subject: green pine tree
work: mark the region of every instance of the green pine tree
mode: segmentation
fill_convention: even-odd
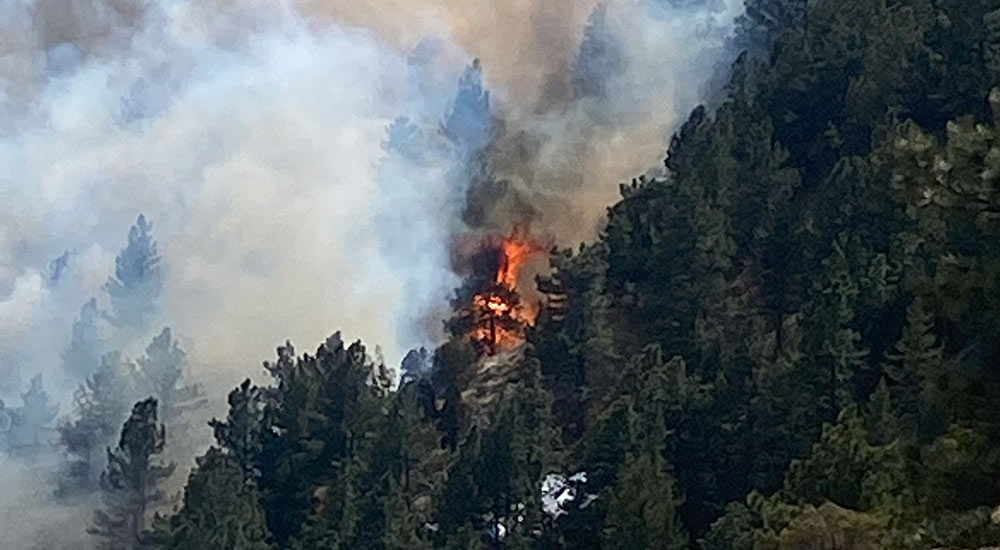
[[[141,550],[152,549],[154,545],[149,529],[149,517],[155,506],[163,503],[166,497],[161,485],[173,472],[175,464],[161,464],[156,457],[163,452],[165,440],[165,427],[157,422],[157,401],[151,398],[135,404],[130,417],[123,425],[120,439],[116,448],[107,450],[108,461],[107,466],[101,477],[101,484],[104,507],[95,512],[94,524],[87,532],[98,538],[97,546],[103,550]]]
[[[260,505],[259,493],[253,481],[246,479],[239,463],[230,456],[217,448],[211,448],[198,462],[188,479],[181,508],[169,518],[162,519],[156,534],[159,550],[201,550],[211,548],[223,548],[231,550],[267,550],[271,548],[264,512]]]
[[[74,392],[73,402],[76,419],[59,426],[60,440],[72,458],[61,491],[71,493],[78,490],[89,490],[97,488],[103,460],[103,449],[112,442],[128,415],[128,400],[135,392],[135,370],[132,364],[124,360],[117,351],[103,355],[100,368]]]
[[[680,503],[675,491],[675,483],[664,460],[651,451],[646,450],[630,458],[624,464],[620,478],[613,492],[605,521],[603,548],[614,550],[646,549],[651,550],[679,550],[688,547],[688,539],[678,518],[677,507]]]
[[[907,309],[907,323],[885,367],[885,372],[891,383],[890,392],[900,411],[900,420],[908,431],[926,438],[927,430],[935,428],[934,413],[940,412],[943,368],[943,352],[933,331],[933,317],[921,297],[916,297]]]

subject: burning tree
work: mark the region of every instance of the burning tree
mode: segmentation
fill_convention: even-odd
[[[525,326],[533,325],[539,310],[539,304],[522,299],[517,287],[520,272],[527,263],[541,256],[545,249],[531,238],[526,228],[518,226],[509,235],[499,239],[489,239],[472,255],[470,263],[471,268],[463,286],[457,290],[453,305],[458,315],[448,323],[449,330],[456,335],[468,335],[477,345],[482,353],[493,355],[502,349],[513,348],[523,342]]]

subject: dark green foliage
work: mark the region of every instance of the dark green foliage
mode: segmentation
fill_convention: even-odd
[[[1000,151],[1000,80],[1000,5],[994,0],[748,0],[736,42],[743,45],[720,103],[696,108],[669,143],[664,174],[624,184],[597,240],[573,250],[556,250],[537,288],[551,299],[519,349],[483,358],[468,341],[469,318],[456,315],[447,325],[454,337],[434,351],[409,354],[402,387],[393,392],[363,346],[330,338],[314,355],[297,358],[289,345],[279,349],[271,386],[242,385],[230,394],[228,417],[213,423],[228,482],[259,491],[260,510],[277,547],[298,549],[507,548],[516,549],[703,548],[707,550],[885,549],[904,550],[996,543],[1000,500]],[[478,229],[497,224],[480,205],[512,196],[491,176],[483,152],[496,128],[478,61],[465,72],[441,131],[467,163],[467,173],[450,175],[469,187],[465,221]],[[574,93],[595,109],[613,88],[620,57],[603,7],[590,19],[580,51]],[[552,518],[539,507],[539,483],[548,473],[587,472],[578,507]],[[114,408],[106,374],[85,392],[77,433],[99,432]],[[401,119],[391,126],[387,149],[412,164],[422,164],[417,127]],[[475,266],[454,300],[456,309],[467,308],[473,294],[493,282],[496,265]],[[154,355],[177,365],[168,337]]]
[[[907,310],[907,322],[885,368],[886,374],[891,384],[889,391],[899,412],[900,421],[910,432],[926,437],[930,431],[940,427],[939,415],[943,412],[942,391],[944,369],[942,351],[933,332],[933,320],[922,299],[917,296]]]
[[[528,544],[532,533],[540,529],[542,522],[538,489],[544,476],[558,468],[562,449],[559,432],[550,413],[552,399],[540,381],[537,362],[527,359],[517,367],[521,378],[506,388],[489,421],[483,428],[473,427],[458,447],[437,500],[435,518],[439,524],[441,538],[450,546],[457,545],[472,532],[486,534],[499,523],[506,529],[506,543],[513,547]]]
[[[366,465],[360,460],[370,451],[377,423],[382,413],[381,398],[385,390],[377,385],[376,368],[359,341],[346,348],[337,333],[318,349],[315,356],[304,355],[296,360],[291,344],[278,349],[278,361],[264,364],[277,383],[264,405],[259,453],[253,463],[272,535],[280,545],[303,536],[302,542],[348,539],[357,520],[353,498],[343,497],[366,489],[360,486]],[[258,445],[251,439],[242,439],[252,425],[252,408],[238,414],[246,416],[234,425],[239,444]],[[240,452],[252,452],[249,447]]]
[[[96,488],[99,474],[103,465],[103,449],[110,444],[128,415],[128,401],[135,390],[135,370],[133,365],[123,360],[118,352],[113,352],[104,356],[98,369],[74,394],[74,421],[60,426],[60,440],[72,457],[63,489],[70,492],[75,490]]]
[[[251,384],[251,379],[247,379],[228,394],[229,407],[226,421],[214,419],[209,423],[213,430],[216,441],[242,469],[247,480],[255,480],[260,475],[258,462],[262,454],[265,411],[268,395],[267,391]]]
[[[782,496],[791,502],[799,504],[819,504],[826,500],[851,509],[871,509],[881,504],[880,499],[902,495],[906,488],[907,482],[904,461],[897,444],[871,445],[864,422],[855,406],[844,409],[836,423],[825,426],[820,441],[814,445],[808,458],[793,460],[789,468]]]
[[[675,496],[674,483],[663,460],[650,451],[645,451],[626,461],[612,496],[605,522],[603,548],[615,550],[647,549],[666,550],[680,550],[687,547],[687,538],[682,530],[676,509],[678,502]]]
[[[840,549],[859,550],[881,550],[886,548],[885,540],[888,534],[878,518],[848,510],[831,503],[825,503],[819,507],[807,506],[780,532],[778,550],[836,550]]]
[[[166,550],[201,550],[211,548],[222,548],[234,550],[269,550],[271,546],[258,490],[253,482],[245,478],[239,463],[218,448],[212,448],[198,461],[198,465],[189,477],[184,493],[183,505],[178,512],[159,525],[155,535],[159,548]]]
[[[148,524],[149,516],[156,505],[162,504],[166,497],[161,485],[172,473],[175,466],[171,464],[162,464],[156,459],[163,451],[166,437],[164,425],[157,423],[157,401],[151,398],[135,404],[130,417],[123,425],[120,439],[116,447],[107,449],[107,466],[101,477],[101,486],[104,503],[103,508],[95,512],[94,525],[88,532],[96,537],[98,548],[109,550],[133,550],[150,549],[154,547]]]

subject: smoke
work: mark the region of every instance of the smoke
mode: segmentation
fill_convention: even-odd
[[[599,5],[580,32],[583,41],[569,71],[550,72],[545,95],[532,107],[509,101],[503,105],[506,126],[487,152],[494,174],[517,198],[512,204],[531,204],[531,212],[510,212],[510,200],[486,216],[486,226],[507,227],[512,217],[527,217],[534,231],[566,247],[596,236],[606,207],[618,197],[618,183],[647,172],[659,173],[666,142],[675,127],[708,93],[706,86],[724,63],[732,23],[742,9],[741,1],[697,2],[680,8],[661,0],[623,0]]]
[[[87,550],[93,547],[86,538],[85,531],[90,525],[92,514],[89,508],[76,503],[54,504],[51,499],[50,476],[55,464],[47,463],[29,465],[0,454],[0,464],[4,494],[0,501],[0,525],[4,530],[5,548],[21,550],[49,549],[70,550]]]
[[[603,96],[574,94],[573,79],[581,63],[580,44],[595,2],[398,2],[204,3],[169,1],[139,3],[41,0],[12,6],[3,15],[2,109],[4,126],[0,141],[0,203],[10,215],[0,223],[0,307],[2,372],[9,378],[15,366],[57,374],[58,358],[80,304],[100,291],[126,230],[140,211],[153,221],[167,273],[162,320],[193,339],[202,363],[252,366],[285,337],[314,342],[338,326],[381,346],[392,361],[429,332],[414,328],[454,284],[447,261],[448,236],[457,232],[463,192],[454,188],[457,155],[433,151],[417,167],[385,159],[386,127],[399,115],[409,116],[423,134],[433,134],[447,109],[463,66],[474,56],[480,57],[495,116],[504,123],[488,149],[492,172],[537,212],[536,229],[565,245],[592,237],[620,181],[656,165],[675,122],[700,98],[702,86],[719,58],[739,2],[676,8],[664,0],[609,1],[604,33],[621,52],[622,65],[609,70]],[[52,278],[48,263],[70,249],[64,275]],[[491,206],[489,225],[505,226],[513,215]],[[380,223],[403,211],[406,224]]]
[[[0,223],[0,289],[5,357],[18,356],[25,368],[42,369],[55,363],[68,338],[69,322],[89,296],[99,296],[127,230],[140,211],[153,221],[167,273],[161,319],[200,342],[199,359],[209,363],[254,364],[286,336],[313,342],[341,324],[370,341],[391,343],[389,325],[403,289],[372,242],[377,230],[370,215],[379,201],[374,181],[386,124],[403,106],[407,90],[404,58],[364,30],[329,26],[310,30],[300,16],[279,5],[259,5],[239,13],[216,11],[181,2],[143,6],[142,28],[125,37],[105,32],[119,27],[120,12],[107,5],[69,17],[75,28],[52,21],[44,5],[23,7],[40,23],[23,51],[18,73],[5,77],[5,112],[17,113],[15,126],[0,139],[4,211],[13,214]],[[47,263],[68,249],[87,249],[86,255],[72,254],[59,280],[48,277]],[[51,67],[55,50],[76,52]],[[54,331],[38,331],[56,318],[65,321]]]
[[[507,232],[513,222],[527,217],[533,232],[564,246],[594,237],[620,182],[660,164],[671,130],[704,96],[707,81],[727,59],[726,44],[741,1],[611,0],[599,11],[596,0],[376,0],[369,2],[250,0],[243,2],[167,0],[23,0],[0,7],[0,212],[0,370],[0,395],[16,395],[33,373],[44,373],[68,415],[73,379],[59,367],[74,319],[91,296],[108,308],[104,284],[139,212],[152,221],[165,272],[158,326],[169,325],[183,338],[201,379],[218,380],[223,387],[259,372],[259,365],[281,341],[317,342],[338,328],[380,347],[392,365],[411,347],[434,344],[441,336],[441,316],[458,281],[450,255],[462,233]],[[473,58],[481,59],[482,87],[489,92],[489,132],[476,157],[488,176],[477,184],[470,176],[470,154],[441,133],[441,124],[452,111],[458,80]],[[138,356],[149,338],[115,342],[126,356]],[[476,222],[469,220],[470,208],[482,214]]]

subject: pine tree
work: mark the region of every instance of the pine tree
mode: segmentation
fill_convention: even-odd
[[[902,447],[894,440],[884,444],[872,444],[873,438],[865,426],[865,420],[856,405],[851,405],[842,412],[837,422],[825,425],[820,441],[815,444],[808,458],[794,460],[789,468],[782,495],[785,499],[796,504],[820,504],[826,499],[846,508],[900,513],[906,507],[913,504],[907,500],[907,465],[902,455]]]
[[[59,427],[61,441],[73,458],[63,490],[86,489],[94,488],[101,469],[102,451],[106,445],[110,444],[128,414],[128,401],[135,392],[135,375],[133,366],[122,359],[118,351],[103,355],[99,369],[78,388],[74,395],[74,413],[78,419]]]
[[[202,550],[213,548],[232,550],[267,550],[271,548],[264,512],[261,507],[259,493],[253,481],[246,479],[240,466],[233,458],[217,448],[211,448],[203,457],[199,458],[197,468],[192,471],[185,488],[183,502],[179,511],[159,525],[156,535],[159,550]]]
[[[58,405],[51,403],[48,393],[44,390],[41,373],[31,379],[29,389],[21,395],[23,404],[15,413],[16,422],[8,436],[8,442],[10,446],[24,452],[33,450],[49,443],[49,436],[52,431],[51,425],[58,413]]]
[[[462,537],[464,530],[480,527],[481,516],[485,513],[477,496],[477,465],[481,451],[481,434],[477,428],[473,427],[467,436],[459,443],[452,461],[448,467],[446,480],[434,498],[434,518],[439,527],[441,536],[451,540]]]
[[[378,438],[368,459],[374,465],[368,474],[378,480],[375,484],[382,508],[380,521],[384,528],[379,542],[388,550],[431,548],[424,527],[430,518],[429,502],[439,487],[434,468],[441,464],[446,454],[440,447],[438,434],[431,419],[424,416],[425,412],[420,402],[422,398],[419,382],[408,382],[391,397],[387,415],[378,430]]]
[[[255,481],[260,474],[259,465],[262,459],[265,422],[265,412],[268,402],[268,391],[251,384],[251,379],[247,379],[229,393],[228,398],[229,409],[225,421],[214,419],[209,422],[216,441],[242,469],[245,479]]]
[[[561,436],[551,412],[552,398],[541,382],[538,361],[526,358],[516,367],[520,378],[509,387],[498,403],[495,415],[482,432],[475,461],[475,472],[472,485],[465,488],[485,523],[486,532],[498,529],[503,531],[502,537],[495,533],[493,538],[502,538],[508,548],[523,547],[541,527],[542,520],[538,491],[543,479],[548,473],[561,470]]]
[[[867,411],[868,429],[874,444],[884,445],[890,443],[901,436],[900,420],[888,386],[883,377],[870,397]]]
[[[155,506],[164,503],[165,495],[160,486],[173,472],[175,464],[160,464],[156,457],[163,452],[165,440],[165,427],[157,422],[157,401],[150,398],[135,404],[130,417],[123,425],[119,442],[115,449],[107,448],[108,464],[101,477],[101,485],[104,502],[104,508],[95,512],[94,525],[88,532],[98,538],[98,547],[107,550],[144,550],[153,548],[147,521]]]
[[[135,224],[130,228],[127,246],[120,251],[116,258],[115,276],[108,278],[105,288],[110,295],[114,321],[118,325],[140,330],[146,329],[158,310],[158,299],[162,284],[162,267],[156,244],[151,234],[152,224],[147,222],[145,216],[140,214]]]
[[[99,367],[101,355],[101,340],[98,321],[101,317],[95,297],[91,299],[82,306],[79,315],[73,324],[70,345],[63,351],[63,369],[71,376],[82,378],[89,376]]]
[[[940,411],[941,400],[940,396],[943,370],[943,352],[933,331],[933,315],[926,307],[922,298],[916,296],[907,309],[907,322],[884,370],[890,382],[890,392],[900,412],[900,420],[907,431],[927,437],[927,428],[933,428],[932,411]]]
[[[465,70],[460,78],[456,95],[441,127],[441,133],[457,147],[464,159],[478,152],[488,143],[492,129],[492,114],[490,108],[489,91],[485,89],[482,79],[482,66],[479,59],[475,59]]]
[[[855,305],[860,294],[859,286],[853,272],[848,254],[856,242],[845,234],[840,234],[833,243],[831,255],[822,262],[825,271],[823,281],[816,283],[820,295],[819,300],[823,319],[818,319],[822,324],[816,329],[822,331],[821,354],[821,364],[827,370],[825,386],[829,392],[824,400],[828,408],[828,419],[833,421],[842,409],[856,402],[860,375],[867,367],[868,350],[864,346],[861,335],[853,325],[856,315]]]
[[[596,6],[589,16],[577,57],[572,79],[573,98],[582,98],[586,97],[603,98],[613,89],[625,68],[625,58],[621,41],[611,30],[607,17],[607,5],[602,3]]]
[[[467,386],[467,367],[475,362],[476,353],[471,344],[464,338],[453,338],[438,348],[434,355],[434,369],[432,373],[432,384],[437,395],[443,397],[444,402],[437,416],[437,423],[442,435],[441,444],[452,450],[456,449],[463,433],[468,426],[468,413],[461,397],[461,390]]]
[[[184,413],[206,404],[197,385],[182,385],[187,362],[186,354],[173,337],[169,328],[164,328],[159,335],[155,336],[145,350],[145,357],[138,359],[143,390],[157,398],[160,404],[161,415],[165,422],[173,423]]]
[[[406,384],[407,382],[421,380],[428,374],[432,366],[432,356],[423,346],[418,349],[410,350],[403,359],[401,363],[401,383]]]
[[[688,541],[677,514],[677,506],[681,503],[675,494],[674,481],[664,460],[654,452],[645,450],[628,459],[623,467],[619,481],[614,490],[605,520],[603,549],[616,550],[652,549],[660,550],[680,550],[687,547]]]
[[[384,512],[387,523],[382,539],[382,543],[385,550],[430,550],[433,546],[426,538],[421,536],[424,524],[414,509],[412,501],[412,493],[399,483],[390,478],[390,484]]]
[[[804,352],[804,335],[801,324],[802,315],[791,315],[784,318],[772,341],[778,346],[779,332],[782,346],[772,356],[760,358],[753,374],[753,383],[757,394],[752,396],[749,406],[748,429],[749,449],[754,457],[753,487],[761,492],[772,493],[780,487],[787,468],[793,458],[804,456],[821,433],[823,419],[827,416],[826,408],[818,407],[816,383],[808,366],[811,360]]]
[[[372,433],[382,414],[382,390],[371,383],[376,369],[360,341],[346,347],[337,332],[321,345],[314,356],[304,355],[296,361],[290,344],[278,349],[278,361],[264,365],[278,383],[265,408],[258,481],[271,532],[279,545],[294,540],[307,546],[325,540],[350,541],[357,518],[350,509],[365,492],[355,493],[368,465],[362,460],[370,450]],[[311,502],[318,492],[327,494],[319,506],[313,507]]]
[[[733,502],[726,506],[725,513],[713,523],[703,539],[699,540],[699,547],[703,550],[754,550],[756,535],[756,520],[758,519],[744,502]]]
[[[420,163],[426,153],[419,127],[407,117],[397,117],[386,129],[387,136],[382,145],[383,149],[388,153],[398,156],[409,163]]]
[[[59,282],[70,266],[70,259],[75,255],[75,251],[71,250],[66,250],[63,254],[50,261],[48,265],[49,282],[54,285],[59,283]]]

